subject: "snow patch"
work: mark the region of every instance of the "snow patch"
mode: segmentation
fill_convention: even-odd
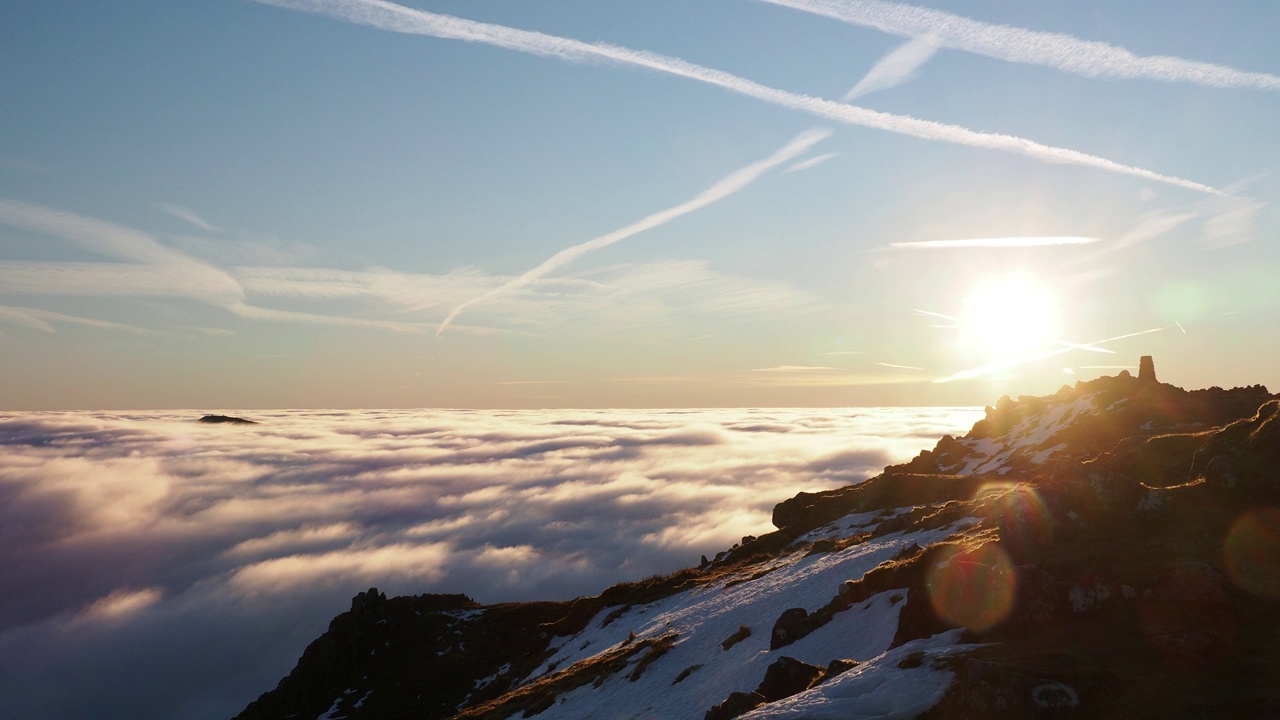
[[[1007,474],[1010,462],[1019,457],[1032,464],[1042,464],[1055,454],[1067,448],[1068,443],[1060,443],[1050,448],[1041,447],[1058,433],[1073,423],[1082,415],[1096,412],[1092,396],[1084,396],[1069,402],[1050,405],[1048,410],[1021,419],[1006,432],[997,438],[963,439],[958,442],[968,449],[966,461],[961,465],[943,469],[947,472],[964,475],[979,474]]]
[[[953,680],[953,672],[934,668],[931,659],[955,652],[972,649],[971,645],[956,645],[963,630],[955,629],[927,638],[906,643],[803,693],[761,707],[741,717],[746,720],[909,720],[930,709],[940,701]],[[925,652],[925,661],[913,667],[903,668],[898,666],[912,652]]]
[[[837,595],[842,582],[858,579],[914,542],[924,546],[943,540],[956,530],[952,527],[905,534],[895,533],[836,551],[806,556],[802,550],[770,563],[771,571],[749,582],[729,585],[728,580],[682,592],[646,605],[629,608],[606,627],[601,627],[602,619],[618,608],[604,608],[578,635],[562,641],[549,661],[530,676],[535,678],[552,667],[563,668],[623,643],[634,632],[635,642],[675,633],[676,642],[635,681],[630,680],[631,666],[603,680],[597,688],[591,683],[559,696],[556,703],[538,716],[540,720],[613,720],[624,707],[628,716],[699,720],[707,710],[737,691],[754,690],[770,665],[784,655],[822,667],[838,657],[862,661],[885,655],[895,635],[902,604],[891,601],[901,590],[888,590],[833,616],[830,622],[794,643],[772,652],[769,647],[772,624],[784,610],[794,607],[816,610]],[[926,709],[937,700],[920,689],[937,683],[944,690],[950,677],[927,668],[900,671],[895,667],[902,653],[934,646],[910,644],[892,651],[892,659],[860,672],[859,693],[872,692],[872,679],[882,668],[895,674],[874,681],[875,685],[890,683],[896,693],[907,685],[916,687],[906,707]],[[837,520],[839,526],[851,530],[875,522],[873,514]],[[726,651],[720,645],[744,624],[752,633]],[[702,667],[674,686],[673,679],[694,664]],[[904,698],[879,691],[875,695],[896,704]],[[938,646],[955,642],[948,636],[936,640]],[[646,653],[640,652],[630,661],[633,666]]]

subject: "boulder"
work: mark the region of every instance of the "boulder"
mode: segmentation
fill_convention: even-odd
[[[819,683],[824,682],[832,678],[856,667],[861,664],[853,659],[838,658],[830,661]]]
[[[755,691],[770,703],[802,692],[813,686],[824,674],[824,669],[784,655],[769,666],[762,681]]]
[[[1076,707],[1079,703],[1079,696],[1075,689],[1059,681],[1034,678],[1018,672],[999,663],[970,658],[964,663],[962,691],[966,708],[980,716],[1016,718],[1037,717],[1058,717],[1057,714],[1044,714]]]
[[[785,610],[778,618],[772,629],[770,646],[771,650],[786,646],[808,635],[813,629],[806,609],[797,607]]]
[[[704,720],[731,720],[766,703],[765,698],[758,693],[754,692],[747,693],[741,692],[734,692],[726,700],[710,709],[704,716]]]

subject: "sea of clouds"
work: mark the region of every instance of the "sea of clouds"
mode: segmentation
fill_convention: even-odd
[[[196,423],[200,411],[0,413],[0,714],[8,717],[197,719],[230,717],[288,673],[303,649],[359,591],[375,585],[389,595],[461,591],[484,603],[596,594],[610,584],[694,565],[748,536],[769,531],[772,505],[795,494],[858,482],[931,446],[945,433],[965,433],[982,411],[968,408],[820,409],[618,411],[269,411],[250,414],[259,425],[212,425]]]

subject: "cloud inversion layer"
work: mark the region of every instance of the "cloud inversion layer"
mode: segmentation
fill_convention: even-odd
[[[614,583],[690,565],[750,535],[768,531],[772,505],[802,490],[818,490],[856,481],[972,425],[980,411],[911,408],[880,410],[261,412],[255,426],[207,426],[192,421],[202,413],[0,413],[0,626],[0,696],[16,717],[101,718],[226,718],[289,671],[301,651],[359,590],[375,585],[389,593],[465,592],[484,602],[591,595]]]

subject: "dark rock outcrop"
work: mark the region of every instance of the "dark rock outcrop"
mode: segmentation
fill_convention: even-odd
[[[210,414],[200,418],[197,422],[209,424],[259,424],[258,422],[238,417],[222,415]]]
[[[784,655],[769,666],[762,681],[755,691],[770,703],[799,693],[810,688],[825,676],[824,669]]]
[[[756,692],[734,692],[724,701],[708,710],[704,716],[704,720],[731,720],[766,703],[765,698]]]
[[[786,610],[777,618],[771,632],[770,649],[775,650],[795,642],[809,634],[812,628],[807,611],[803,608],[791,608]]]
[[[351,714],[358,700],[362,717],[394,718],[405,717],[441,718],[454,714],[461,703],[497,696],[534,668],[544,653],[549,636],[536,630],[544,623],[564,617],[569,603],[530,603],[482,607],[466,595],[429,595],[388,598],[373,588],[354,596],[350,611],[334,618],[327,632],[308,646],[292,672],[238,715],[239,720],[273,719],[293,716],[313,718],[325,713],[339,697],[339,709]],[[476,679],[494,676],[487,687],[476,689]]]

